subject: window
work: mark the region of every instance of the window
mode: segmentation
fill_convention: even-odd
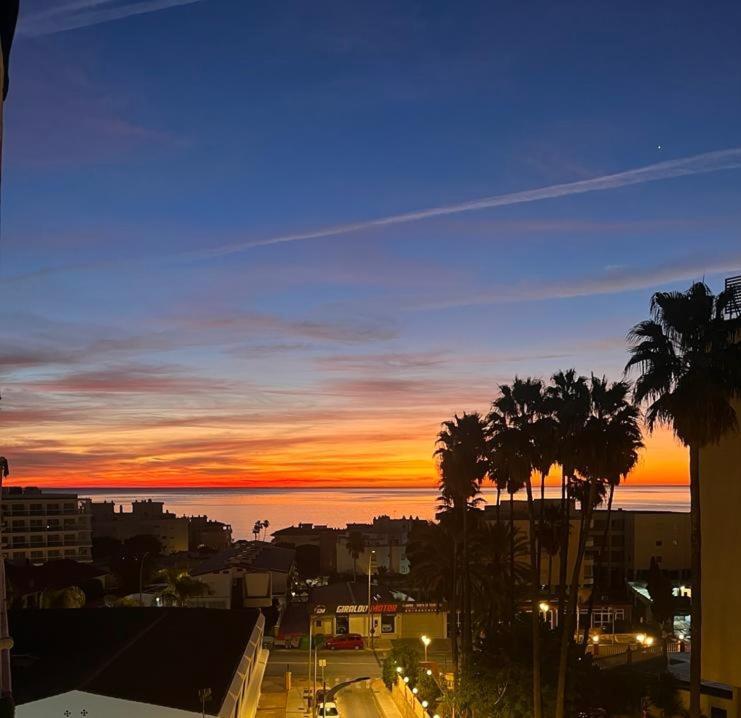
[[[339,635],[343,635],[349,632],[349,616],[335,616],[335,634]]]
[[[656,547],[660,547],[663,545],[663,541],[661,540],[656,540],[655,543]]]
[[[381,634],[395,633],[395,620],[396,616],[392,614],[382,614],[381,621]]]
[[[710,718],[727,718],[727,710],[716,706],[711,706]]]

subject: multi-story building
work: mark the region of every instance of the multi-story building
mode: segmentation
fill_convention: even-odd
[[[232,529],[231,525],[218,521],[208,519],[206,515],[188,516],[189,550],[194,551],[203,547],[217,551],[221,551],[230,547],[232,543]]]
[[[164,511],[164,502],[148,500],[134,501],[130,512],[125,512],[122,505],[116,512],[114,502],[90,502],[89,506],[92,513],[92,529],[94,537],[109,537],[123,541],[138,535],[151,535],[159,540],[163,553],[172,553],[188,550],[189,540],[188,517],[178,517],[173,513]]]
[[[678,582],[689,580],[691,547],[690,538],[690,514],[686,512],[617,509],[612,512],[609,529],[603,546],[607,524],[607,510],[596,510],[592,524],[591,534],[595,551],[600,550],[602,556],[593,559],[596,573],[596,581],[602,588],[621,587],[628,580],[640,580],[648,578],[652,558],[669,577]]]
[[[3,541],[2,552],[6,559],[13,561],[29,561],[37,565],[55,559],[71,559],[82,562],[91,562],[91,514],[88,501],[79,499],[77,494],[46,492],[34,487],[7,487],[2,489],[2,531]]]
[[[523,500],[514,500],[511,505],[509,501],[502,502],[500,506],[486,506],[483,513],[486,521],[493,524],[498,521],[510,525],[510,510],[512,514],[512,522],[517,535],[524,541],[529,542],[530,526],[527,503]],[[541,585],[549,587],[552,592],[556,591],[560,582],[559,572],[562,552],[558,549],[552,556],[545,551],[542,552],[540,577]],[[579,541],[581,520],[573,501],[569,505],[569,519],[567,581],[571,582]],[[592,556],[591,551],[587,550],[581,566],[579,584],[584,588],[592,585],[593,575]],[[545,499],[544,511],[547,512],[550,506],[561,506],[560,499]],[[520,558],[521,562],[530,565],[529,555],[526,550]],[[540,516],[541,502],[536,499],[535,504],[536,519]],[[588,548],[592,545],[588,543]]]
[[[741,431],[737,430],[723,437],[719,443],[702,448],[699,459],[701,504],[702,612],[702,678],[709,683],[703,687],[701,711],[712,718],[738,718],[741,714],[741,586],[741,522],[738,517],[741,504]],[[726,280],[726,288],[734,292],[735,301],[729,309],[729,319],[739,324],[737,339],[741,342],[741,276]],[[735,413],[741,422],[741,397],[734,402]]]

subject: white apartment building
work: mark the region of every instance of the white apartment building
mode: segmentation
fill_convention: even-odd
[[[2,553],[10,561],[28,561],[37,564],[56,559],[70,559],[82,562],[91,562],[91,518],[88,500],[79,499],[77,494],[56,492],[46,492],[34,487],[4,487],[2,491]]]

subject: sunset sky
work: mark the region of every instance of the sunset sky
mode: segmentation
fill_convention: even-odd
[[[651,292],[704,279],[717,291],[726,277],[741,270],[741,4],[678,2],[247,2],[243,0],[24,0],[14,52],[5,128],[0,271],[3,292],[0,343],[2,445],[16,484],[80,486],[279,485],[433,485],[433,443],[441,421],[456,412],[487,409],[498,384],[518,375],[544,377],[570,367],[619,379],[626,361],[625,334],[647,315]],[[685,483],[687,455],[666,432],[650,438],[631,482]]]

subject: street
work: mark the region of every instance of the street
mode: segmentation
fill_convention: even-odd
[[[369,649],[357,651],[332,651],[320,650],[318,654],[319,658],[327,660],[325,675],[328,687],[333,687],[339,683],[362,677],[376,678],[381,676],[381,670],[373,654]],[[297,649],[275,649],[270,652],[270,656],[266,669],[266,676],[279,676],[290,670],[294,678],[307,678],[308,672],[308,651]],[[321,669],[317,669],[317,686],[321,688]]]
[[[367,682],[362,682],[358,684],[353,684],[340,690],[336,696],[336,701],[341,718],[385,718],[379,710],[372,692],[367,686]]]

